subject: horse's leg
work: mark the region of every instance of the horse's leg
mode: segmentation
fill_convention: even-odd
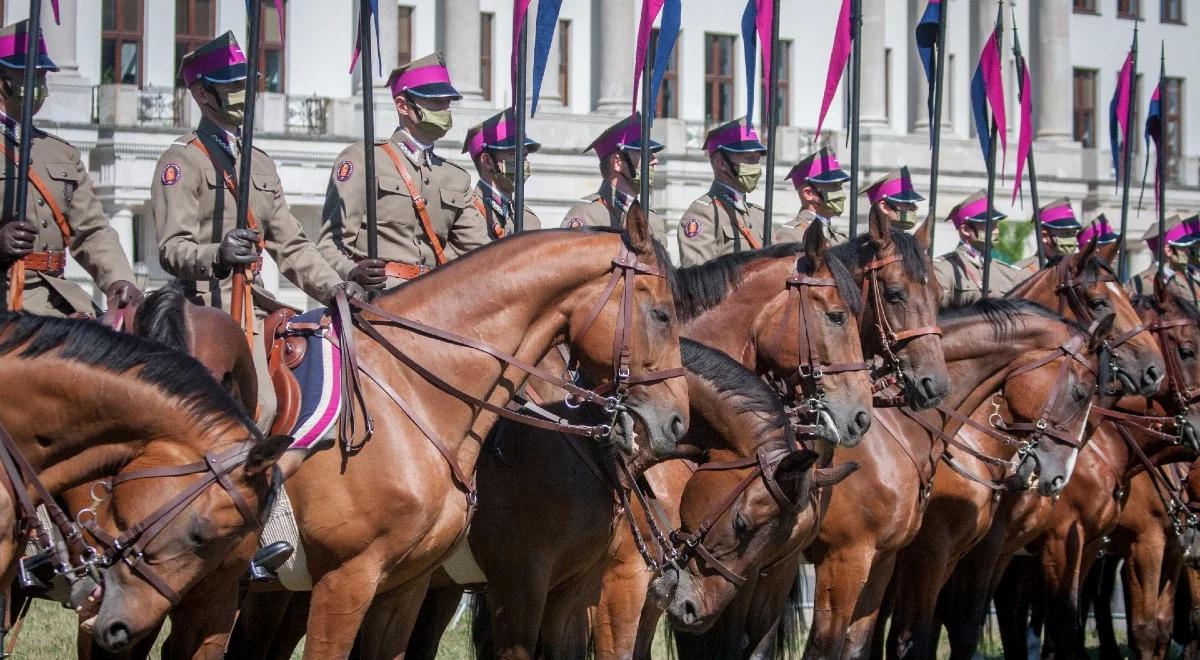
[[[824,557],[816,567],[816,590],[814,603],[813,624],[805,650],[805,659],[822,660],[841,657],[851,624],[855,617],[857,604],[871,574],[875,551],[873,545],[838,548]]]
[[[421,610],[429,584],[430,577],[426,575],[380,595],[375,598],[362,622],[357,645],[357,659],[368,660],[399,657],[403,655]]]
[[[411,660],[435,660],[441,639],[457,611],[463,597],[464,589],[459,586],[432,588],[428,590],[407,646],[406,659]]]
[[[163,645],[162,656],[169,658],[200,660],[208,659],[217,660],[224,658],[238,611],[239,588],[238,579],[246,569],[246,562],[224,562],[212,575],[198,583],[170,613],[171,630]],[[250,539],[251,544],[257,545],[256,539]]]
[[[605,569],[599,601],[595,611],[595,618],[592,628],[592,638],[596,657],[602,660],[636,657],[635,649],[641,635],[640,624],[646,609],[657,610],[647,597],[647,590],[652,577],[640,555],[633,548],[634,543],[627,525],[619,523],[616,533],[616,548]],[[653,618],[657,622],[657,612]]]
[[[1177,544],[1168,538],[1164,552],[1156,619],[1158,624],[1158,633],[1155,654],[1156,659],[1165,660],[1170,652],[1171,642],[1171,636],[1174,626],[1174,606],[1175,594],[1179,584],[1183,560],[1182,553]]]
[[[1074,657],[1078,644],[1079,613],[1078,602],[1080,575],[1083,565],[1084,546],[1081,529],[1074,523],[1065,529],[1051,531],[1046,534],[1040,554],[1047,602],[1045,638],[1053,643],[1053,657],[1057,659]]]
[[[860,659],[869,658],[872,650],[872,640],[881,606],[893,573],[896,561],[896,553],[890,552],[885,555],[876,555],[854,611],[854,618],[846,634],[846,643],[842,656],[847,658]]]
[[[888,658],[927,658],[935,647],[933,622],[937,606],[938,594],[945,581],[943,570],[950,562],[949,553],[951,548],[949,543],[923,543],[911,545],[900,554],[892,584],[895,593],[899,595],[892,608],[892,618],[887,637],[886,652]]]
[[[284,591],[252,592],[243,596],[236,624],[230,637],[228,653],[229,657],[261,658],[278,657],[272,650],[280,647],[279,632],[287,623],[292,601],[302,595]],[[292,648],[287,648],[284,657],[290,657]]]
[[[486,596],[487,607],[490,612],[490,639],[495,658],[520,659],[531,658],[535,655],[549,591],[547,571],[550,567],[524,566],[489,572],[490,579]]]
[[[1095,590],[1092,600],[1099,642],[1099,660],[1118,660],[1122,657],[1115,633],[1111,604],[1115,589],[1117,572],[1121,558],[1115,555],[1106,555],[1089,574],[1095,576],[1094,582]],[[1129,604],[1125,604],[1128,617]]]
[[[981,637],[993,588],[993,576],[999,569],[1005,531],[1004,524],[994,523],[982,540],[959,561],[942,591],[940,598],[943,624],[947,631],[952,660],[971,660],[974,656]]]
[[[347,659],[354,646],[359,629],[373,601],[380,576],[380,568],[375,560],[368,555],[360,555],[317,578],[312,592],[304,656],[305,660]]]
[[[1024,660],[1028,659],[1027,636],[1028,627],[1027,616],[1027,596],[1031,574],[1029,561],[1013,561],[1005,570],[996,586],[993,597],[1005,660]]]

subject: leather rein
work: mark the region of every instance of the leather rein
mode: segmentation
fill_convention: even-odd
[[[906,381],[898,354],[901,344],[917,338],[930,335],[941,336],[943,332],[938,325],[924,326],[896,331],[887,317],[885,312],[882,289],[879,274],[884,267],[903,262],[903,257],[898,254],[872,260],[863,266],[862,308],[864,312],[869,298],[874,312],[874,328],[881,340],[884,367],[882,371],[873,375],[876,391],[880,392],[891,383],[897,385],[902,392],[909,385]],[[903,404],[903,397],[882,398],[876,397],[875,406],[880,407],[892,407]]]
[[[1092,325],[1097,319],[1078,289],[1090,283],[1077,280],[1072,273],[1070,260],[1062,259],[1054,268],[1059,280],[1054,291],[1058,297],[1057,313],[1064,317],[1068,307],[1079,322]],[[1101,350],[1109,356],[1110,368],[1114,374],[1121,369],[1116,359],[1115,350],[1138,335],[1149,330],[1144,324],[1139,323],[1120,335],[1108,338]],[[1104,273],[1091,283],[1118,284],[1117,279],[1110,273]]]

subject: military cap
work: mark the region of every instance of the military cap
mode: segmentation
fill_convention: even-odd
[[[0,66],[13,69],[24,69],[27,50],[27,42],[28,20],[23,20],[16,23],[0,28]],[[60,69],[49,56],[43,34],[39,34],[38,45],[38,57],[36,65],[36,69],[56,72]]]
[[[602,160],[619,150],[629,150],[636,151],[641,149],[641,122],[640,111],[635,113],[611,126],[601,133],[583,152],[594,150],[597,156]],[[665,147],[653,139],[649,139],[649,148],[652,153],[656,153]]]
[[[789,173],[787,177],[796,187],[800,187],[803,183],[824,184],[839,184],[850,180],[850,175],[841,169],[835,152],[827,147],[823,147],[818,151],[809,155],[796,164]]]
[[[964,222],[983,223],[988,220],[988,201],[986,191],[979,190],[968,197],[952,208],[947,218],[957,227],[961,227]],[[990,219],[994,222],[1004,220],[1007,216],[993,207],[993,214]]]
[[[1182,216],[1176,214],[1166,219],[1164,226],[1164,235],[1167,245],[1174,247],[1188,247],[1200,240],[1200,216],[1194,216],[1185,220]],[[1160,240],[1157,222],[1151,224],[1142,238],[1147,244],[1151,252],[1157,252]]]
[[[386,85],[391,88],[393,97],[409,94],[419,98],[448,98],[459,101],[463,96],[452,86],[449,72],[445,65],[443,54],[436,52],[396,68],[391,72]]]
[[[744,117],[715,127],[707,133],[703,147],[710,155],[714,154],[719,150],[734,153],[767,152],[767,148],[762,144],[755,129],[745,121]]]
[[[516,120],[511,108],[499,113],[468,129],[462,152],[469,153],[473,159],[478,157],[485,149],[508,150],[515,149],[517,142]],[[542,146],[526,134],[525,139],[526,150],[531,153],[539,150]]]
[[[1077,232],[1083,228],[1075,215],[1069,200],[1065,197],[1057,199],[1042,207],[1040,211],[1040,220],[1043,227],[1047,230]]]
[[[1085,245],[1094,239],[1098,245],[1110,244],[1117,241],[1120,237],[1119,233],[1112,228],[1104,214],[1101,214],[1086,227],[1081,230],[1077,236],[1078,244]]]
[[[895,203],[916,203],[925,199],[914,188],[908,168],[905,166],[892,171],[866,188],[862,194],[866,194],[870,202],[874,204],[883,199]]]
[[[185,85],[189,87],[198,79],[215,84],[222,84],[246,80],[248,73],[247,60],[235,37],[230,30],[222,35],[188,53],[182,58],[180,66],[180,75]]]

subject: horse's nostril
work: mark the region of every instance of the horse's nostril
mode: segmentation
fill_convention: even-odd
[[[923,394],[929,399],[933,399],[937,398],[936,386],[933,378],[929,377],[920,378],[920,382]]]
[[[680,415],[673,415],[670,425],[670,430],[675,441],[679,441],[685,435],[687,428]]]
[[[871,416],[866,410],[859,410],[854,416],[853,421],[855,434],[862,435],[871,427]]]
[[[687,623],[693,623],[698,620],[698,609],[694,602],[690,599],[689,599],[684,602],[684,618]]]
[[[104,632],[104,641],[106,645],[110,650],[117,651],[123,650],[129,643],[130,637],[130,629],[126,623],[118,621],[110,625]]]

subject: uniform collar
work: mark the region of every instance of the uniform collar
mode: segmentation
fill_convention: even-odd
[[[611,185],[608,181],[604,181],[601,185],[598,195],[601,199],[609,203],[622,214],[626,213],[630,207],[637,198],[636,195],[625,193]]]
[[[0,111],[0,133],[2,133],[15,143],[19,143],[20,122],[10,117],[2,111]],[[39,135],[43,132],[34,126],[35,135]]]
[[[240,131],[231,132],[226,129],[206,118],[201,120],[197,130],[197,135],[212,137],[226,152],[231,158],[235,160],[239,157],[241,148]]]
[[[961,241],[959,243],[958,250],[963,256],[972,262],[976,266],[980,265],[983,259],[983,255],[981,253],[968,243]]]
[[[743,213],[747,211],[745,196],[744,194],[721,182],[714,181],[710,187],[708,195],[721,198],[730,202],[738,211]]]
[[[477,182],[478,195],[489,206],[502,218],[507,218],[510,214],[512,210],[511,199],[501,191],[483,180]]]
[[[424,164],[427,160],[432,162],[433,150],[433,145],[424,143],[418,140],[410,133],[403,128],[397,128],[392,137],[392,141],[398,145],[413,162],[419,165]]]

